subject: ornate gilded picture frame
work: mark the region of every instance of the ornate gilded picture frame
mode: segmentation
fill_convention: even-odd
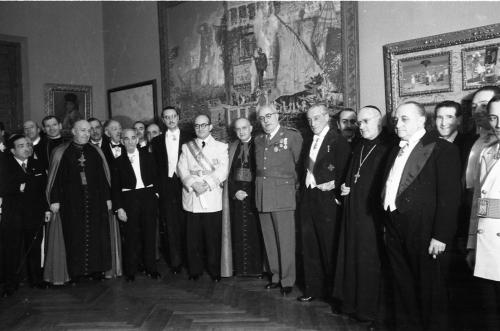
[[[77,119],[83,118],[86,119],[92,117],[92,86],[84,85],[56,84],[50,83],[44,84],[45,106],[45,113],[48,115],[55,115],[61,122],[65,131],[71,129],[73,122]]]
[[[470,89],[475,89],[485,85],[498,84],[500,80],[494,77],[495,72],[500,73],[500,68],[496,68],[496,61],[499,53],[494,54],[500,42],[500,23],[485,26],[432,36],[388,44],[383,47],[386,108],[388,112],[392,112],[401,102],[412,100],[425,104],[434,104],[446,100],[452,100],[460,102],[463,97],[470,93]],[[443,69],[445,66],[446,58],[444,54],[449,54],[450,61],[449,66],[449,86],[443,82],[442,89],[437,86],[425,85],[423,93],[413,93],[407,88],[411,82],[411,73],[410,80],[403,74],[405,81],[401,81],[401,62],[410,59],[432,59],[435,54],[442,54],[437,59]],[[488,75],[474,77],[471,73],[474,69],[472,57],[478,51],[477,60],[482,66],[489,65],[490,70]],[[444,69],[431,70],[428,74],[432,75],[432,71],[436,71],[436,77],[445,76]]]

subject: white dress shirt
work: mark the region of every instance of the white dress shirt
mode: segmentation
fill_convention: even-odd
[[[172,177],[176,171],[178,161],[179,153],[178,154],[179,147],[180,131],[178,127],[173,131],[167,129],[165,136],[165,142],[167,151],[168,161],[168,177]]]
[[[421,129],[416,132],[408,141],[400,140],[400,146],[401,150],[395,160],[388,177],[385,188],[385,194],[383,206],[385,211],[389,208],[390,212],[397,209],[396,203],[396,199],[401,179],[405,166],[412,151],[417,144],[420,140],[426,133],[425,129]]]
[[[135,189],[141,189],[145,187],[142,179],[140,167],[139,151],[136,149],[133,154],[127,153],[127,155],[130,161],[135,174],[136,180],[136,185]]]
[[[278,123],[278,125],[269,135],[269,140],[273,139],[273,138],[279,130],[280,129],[280,125]]]
[[[318,135],[314,135],[313,142],[311,146],[309,154],[309,158],[315,163],[320,148],[325,137],[329,130],[330,129],[328,125],[319,133],[321,134]],[[316,186],[316,182],[313,173],[308,170],[307,168],[307,172],[305,181],[306,187],[315,188]]]

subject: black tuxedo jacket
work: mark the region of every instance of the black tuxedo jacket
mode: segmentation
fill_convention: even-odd
[[[458,210],[461,194],[460,169],[457,165],[461,161],[458,149],[455,145],[439,137],[433,132],[427,132],[411,152],[403,171],[396,198],[396,206],[399,213],[403,214],[409,223],[414,224],[413,228],[418,229],[419,233],[411,234],[429,242],[432,237],[444,243],[449,244],[455,233],[457,224]],[[386,182],[390,171],[399,152],[399,146],[395,146],[388,159],[388,165],[384,182]],[[382,199],[386,196],[384,188]]]
[[[112,175],[111,177],[112,181],[112,198],[113,210],[117,210],[124,207],[122,200],[122,189],[127,189],[131,190],[135,189],[137,180],[131,163],[126,152],[125,152],[113,162]],[[141,177],[145,187],[152,185],[155,193],[158,193],[157,174],[155,162],[151,154],[145,150],[139,148],[139,156]]]
[[[151,141],[153,154],[157,167],[160,180],[160,185],[159,189],[160,197],[163,202],[176,200],[175,201],[181,203],[181,195],[182,185],[175,175],[176,181],[169,180],[168,175],[169,170],[168,165],[168,156],[165,141],[165,137],[166,133],[163,133],[155,138]],[[178,155],[180,155],[182,145],[187,142],[193,137],[184,130],[180,130],[178,151]],[[166,207],[165,203],[160,204],[164,207]],[[164,208],[160,208],[161,211]]]
[[[115,159],[111,148],[111,141],[109,137],[104,138],[104,135],[103,137],[103,142],[101,148],[102,151],[105,156],[107,162],[109,167],[111,168],[113,167],[113,163]],[[121,151],[121,155],[122,155],[126,154],[126,150],[124,146],[120,143]]]
[[[317,185],[335,180],[335,189],[332,190],[336,198],[340,198],[340,187],[342,183],[344,183],[346,174],[348,169],[347,167],[351,156],[351,146],[347,139],[345,138],[334,129],[330,129],[325,136],[319,150],[313,169],[313,174]],[[305,138],[303,152],[304,171],[303,182],[305,181],[309,157],[309,153],[313,142],[313,136],[311,135]]]
[[[3,175],[6,175],[2,182],[0,195],[3,199],[2,209],[3,215],[2,224],[6,226],[21,226],[25,228],[29,228],[38,227],[44,220],[44,213],[49,210],[45,194],[45,190],[47,183],[47,173],[42,161],[29,157],[27,165],[27,171],[26,173],[12,155],[7,155],[5,158]],[[24,190],[21,192],[20,187],[25,182]]]

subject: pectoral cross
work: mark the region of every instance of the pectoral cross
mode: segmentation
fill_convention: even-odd
[[[359,170],[354,176],[354,183],[356,184],[360,176]]]
[[[76,160],[79,161],[81,167],[84,167],[85,166],[85,162],[86,160],[84,156],[83,151],[79,159]]]

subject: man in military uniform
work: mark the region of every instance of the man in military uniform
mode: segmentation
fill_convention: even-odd
[[[296,206],[295,192],[297,181],[296,167],[299,161],[302,144],[302,137],[297,130],[280,126],[278,113],[273,105],[265,105],[258,110],[258,118],[265,133],[255,138],[256,170],[255,197],[263,234],[270,270],[272,274],[271,282],[266,285],[266,289],[278,288],[281,284],[281,292],[284,296],[290,293],[294,284],[296,275],[295,260],[295,226],[294,213]]]

